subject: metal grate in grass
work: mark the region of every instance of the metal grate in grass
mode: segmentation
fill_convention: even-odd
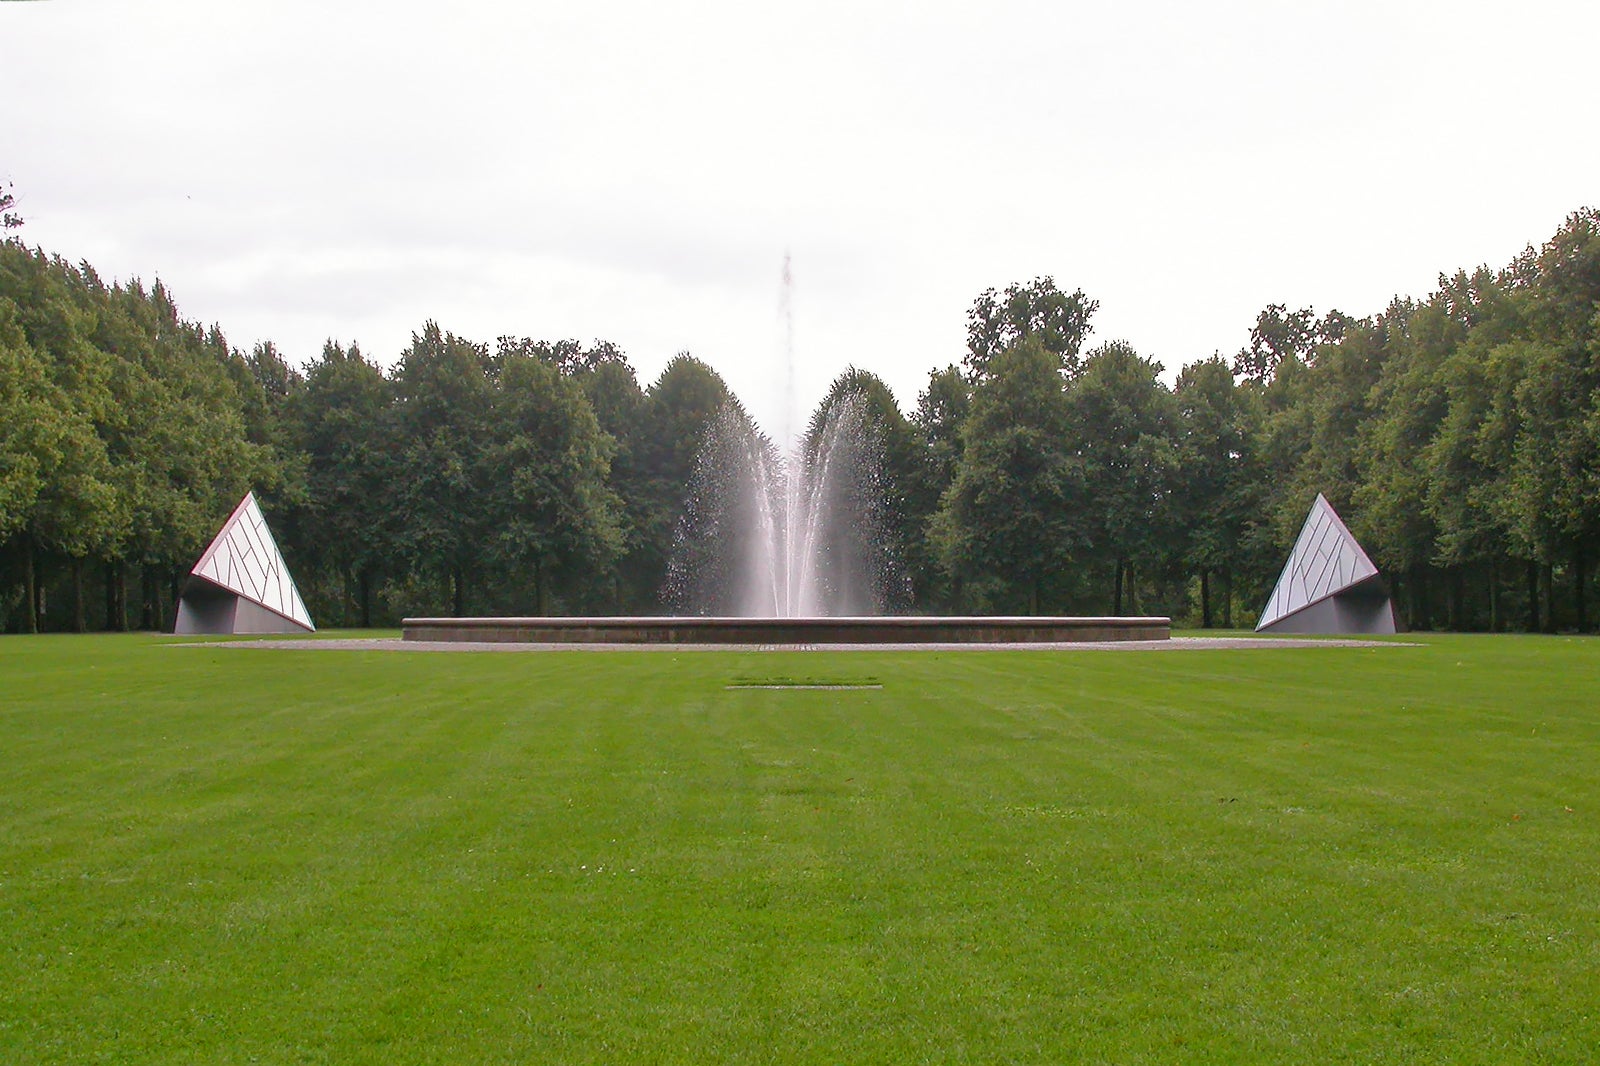
[[[840,678],[775,676],[771,677],[736,677],[724,686],[725,690],[804,690],[837,691],[882,690],[883,686],[876,677],[858,678]]]

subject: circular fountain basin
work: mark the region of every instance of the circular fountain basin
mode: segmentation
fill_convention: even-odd
[[[749,645],[1061,643],[1169,640],[1171,619],[1164,617],[875,616],[865,617],[746,618],[722,617],[530,617],[410,618],[402,620],[403,640],[476,643],[669,644],[712,644]]]

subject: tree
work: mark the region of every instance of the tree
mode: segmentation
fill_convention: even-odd
[[[1381,316],[1354,326],[1341,345],[1322,347],[1313,371],[1312,432],[1296,483],[1301,511],[1319,491],[1326,495],[1379,566],[1389,573],[1395,586],[1410,585],[1404,603],[1410,625],[1422,629],[1432,625],[1431,564],[1437,532],[1426,511],[1425,450],[1445,412],[1445,398],[1437,383],[1442,361],[1463,334],[1436,303],[1395,300]]]
[[[14,402],[24,409],[17,416],[36,420],[7,433],[20,448],[20,471],[35,470],[33,493],[10,549],[21,563],[28,630],[38,630],[44,619],[45,591],[50,569],[65,566],[70,580],[73,630],[85,629],[84,569],[87,560],[119,535],[123,521],[110,480],[110,463],[95,425],[111,405],[106,385],[111,363],[91,342],[95,319],[90,294],[76,270],[64,262],[10,241],[0,247],[0,299],[4,304],[4,346],[10,349]]]
[[[320,360],[309,367],[303,387],[293,394],[290,412],[298,449],[306,461],[306,504],[289,534],[312,565],[333,570],[346,594],[353,591],[359,626],[372,625],[374,595],[379,577],[394,567],[399,556],[395,518],[398,444],[391,409],[394,389],[378,367],[366,359],[355,344],[347,350],[331,339],[324,345]]]
[[[646,448],[645,395],[621,347],[599,339],[588,349],[575,339],[545,341],[524,337],[500,336],[494,359],[497,376],[519,359],[532,359],[579,384],[602,432],[609,438],[604,447],[610,462],[609,485],[617,498],[614,516],[621,547],[610,560],[606,576],[591,583],[596,591],[590,600],[615,613],[653,608],[661,579],[657,547],[648,541],[653,519],[649,480],[641,468],[642,453]]]
[[[490,473],[484,509],[492,518],[491,550],[509,575],[530,574],[534,605],[540,614],[549,614],[554,580],[564,575],[569,598],[581,602],[601,599],[595,578],[609,573],[623,545],[617,497],[607,484],[611,438],[600,430],[581,385],[537,358],[517,355],[503,360],[490,414],[495,436],[484,457]]]
[[[1079,518],[1083,506],[1082,460],[1068,451],[1069,413],[1062,387],[1059,357],[1035,337],[1025,337],[995,357],[973,393],[971,411],[961,430],[962,453],[933,523],[933,539],[943,564],[966,598],[977,607],[1020,607],[1036,615],[1051,596],[1055,582],[1086,537]]]
[[[1234,356],[1233,371],[1235,376],[1249,381],[1264,382],[1272,378],[1281,362],[1291,359],[1311,363],[1318,344],[1338,344],[1355,320],[1335,309],[1319,321],[1311,307],[1289,312],[1284,304],[1271,304],[1259,314],[1250,334],[1250,345]]]
[[[1122,615],[1125,590],[1131,593],[1130,566],[1136,561],[1155,562],[1160,545],[1171,542],[1167,504],[1177,460],[1172,397],[1160,380],[1161,364],[1141,356],[1127,342],[1113,341],[1098,347],[1084,362],[1082,372],[1067,393],[1075,459],[1081,466],[1092,550],[1113,565],[1112,614]]]
[[[1451,627],[1461,629],[1468,624],[1465,574],[1470,570],[1482,574],[1487,592],[1487,625],[1493,631],[1505,627],[1501,576],[1515,555],[1513,533],[1497,500],[1507,492],[1515,431],[1515,389],[1525,363],[1505,346],[1524,329],[1520,307],[1501,280],[1484,267],[1469,275],[1464,270],[1440,279],[1440,288],[1430,302],[1448,321],[1458,324],[1461,340],[1453,339],[1436,369],[1431,385],[1441,397],[1443,409],[1433,433],[1417,459],[1426,513],[1434,533],[1433,558],[1451,577]],[[1526,552],[1521,556],[1531,566],[1532,554]]]
[[[968,312],[968,351],[963,364],[974,379],[984,376],[994,358],[1024,338],[1035,338],[1044,349],[1057,357],[1059,370],[1070,378],[1077,372],[1081,347],[1090,330],[1089,319],[1098,307],[1098,302],[1088,299],[1080,288],[1069,295],[1062,292],[1051,276],[1043,276],[1026,285],[1012,283],[1001,295],[991,288],[981,293]]]
[[[489,490],[490,468],[485,459],[492,437],[488,349],[443,330],[430,320],[414,338],[394,371],[400,467],[394,491],[400,522],[400,540],[412,565],[443,579],[449,590],[450,611],[457,617],[464,613],[484,550],[497,531],[482,504]]]
[[[39,498],[59,446],[60,427],[54,416],[63,406],[57,390],[50,383],[47,365],[32,351],[18,323],[15,304],[9,298],[0,298],[0,545],[23,529]]]
[[[587,350],[575,338],[551,342],[503,335],[497,339],[496,360],[502,361],[514,356],[532,357],[551,366],[564,376],[580,376],[609,365],[628,366],[627,358],[620,347],[609,341],[599,340]]]
[[[916,460],[906,479],[905,498],[907,538],[906,560],[914,602],[923,610],[948,608],[954,600],[948,572],[941,566],[931,526],[943,496],[953,482],[961,452],[961,428],[969,414],[972,386],[959,367],[953,364],[930,374],[927,387],[919,394],[917,407],[910,421],[916,436]]]
[[[1309,308],[1288,316],[1278,304],[1260,315],[1252,349],[1271,354],[1252,368],[1240,365],[1248,351],[1234,362],[1242,391],[1259,417],[1251,450],[1257,491],[1246,505],[1256,513],[1244,526],[1237,547],[1245,577],[1244,596],[1264,599],[1315,495],[1322,492],[1344,516],[1354,518],[1349,505],[1358,484],[1358,457],[1372,430],[1371,393],[1388,356],[1391,331],[1402,326],[1410,312],[1410,302],[1398,301],[1377,320],[1354,320],[1334,312],[1318,324]],[[1264,367],[1268,377],[1257,376]]]
[[[38,560],[39,550],[56,550],[80,561],[112,533],[117,516],[111,507],[106,454],[89,418],[71,395],[52,379],[52,367],[33,351],[17,319],[15,304],[0,296],[0,546],[12,540],[22,560],[26,629],[38,632],[42,613]],[[83,629],[81,608],[74,617]]]
[[[1177,527],[1183,531],[1183,562],[1200,577],[1201,625],[1209,629],[1214,621],[1211,576],[1219,573],[1223,580],[1223,625],[1232,627],[1232,574],[1249,561],[1243,550],[1245,534],[1263,506],[1261,487],[1254,455],[1260,412],[1253,391],[1237,386],[1228,365],[1220,356],[1186,365],[1178,375],[1174,392],[1177,415],[1178,480],[1170,504]]]
[[[87,264],[77,267],[8,241],[0,247],[0,293],[16,310],[15,322],[53,389],[53,424],[72,427],[58,442],[71,447],[51,462],[23,540],[13,546],[38,597],[33,614],[41,614],[44,587],[65,574],[73,629],[86,628],[85,578],[91,563],[105,562],[108,624],[120,629],[126,617],[125,564],[139,566],[144,585],[145,625],[161,625],[182,573],[248,485],[277,477],[268,451],[247,441],[241,427],[241,398],[229,352],[218,330],[206,331],[179,318],[176,305],[160,282],[147,292],[137,281],[108,288]]]
[[[1596,385],[1594,370],[1573,361],[1560,348],[1536,343],[1524,349],[1525,371],[1515,390],[1519,427],[1508,486],[1515,513],[1513,529],[1518,540],[1529,545],[1537,558],[1548,565],[1560,560],[1570,563],[1575,621],[1580,631],[1588,628],[1586,588],[1596,543],[1600,543],[1600,500],[1594,471],[1600,468],[1600,434],[1596,434],[1593,401]],[[1548,601],[1544,619],[1547,629],[1555,626]]]
[[[731,395],[716,371],[684,351],[675,356],[648,390],[640,421],[643,430],[635,454],[645,502],[640,527],[640,545],[631,559],[641,586],[653,589],[659,597],[664,590],[670,553],[703,442]]]
[[[1560,558],[1569,566],[1576,628],[1589,629],[1587,590],[1600,542],[1600,415],[1600,210],[1588,208],[1573,213],[1528,266],[1523,284],[1529,333],[1541,347],[1530,367],[1530,373],[1519,388],[1523,434],[1518,443],[1514,492],[1526,505],[1521,527],[1547,545],[1547,562]]]
[[[610,609],[616,613],[647,611],[655,608],[662,575],[651,564],[663,552],[647,540],[653,523],[652,489],[641,462],[647,447],[645,416],[647,400],[631,365],[621,359],[601,362],[574,375],[582,386],[601,430],[611,438],[610,486],[620,500],[619,520],[622,546],[616,565],[616,577]]]
[[[15,209],[14,184],[8,180],[0,191],[0,234],[6,235],[8,240],[11,231],[24,226],[24,219]]]
[[[851,366],[837,377],[811,417],[803,447],[805,463],[815,465],[830,429],[842,439],[835,441],[833,464],[838,472],[821,487],[835,494],[833,513],[853,516],[845,529],[835,522],[828,531],[834,542],[824,545],[821,553],[836,574],[867,577],[874,585],[853,600],[876,611],[900,611],[909,606],[912,592],[905,565],[909,545],[920,538],[919,517],[907,508],[907,490],[918,466],[920,447],[914,429],[907,423],[889,387],[878,376]],[[839,589],[834,589],[840,603],[853,601]]]
[[[1446,398],[1446,413],[1422,457],[1426,470],[1426,510],[1438,533],[1436,556],[1448,569],[1479,565],[1488,568],[1489,628],[1497,631],[1505,626],[1500,594],[1502,561],[1520,556],[1533,566],[1534,548],[1516,536],[1515,520],[1505,502],[1510,496],[1514,449],[1519,423],[1516,394],[1530,357],[1521,342],[1485,347],[1476,336],[1450,355],[1439,376]],[[1529,607],[1537,609],[1537,577],[1534,573]],[[1539,628],[1536,618],[1529,628]]]

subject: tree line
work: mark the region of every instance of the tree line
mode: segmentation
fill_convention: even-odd
[[[876,375],[854,368],[835,380],[811,424],[847,396],[863,400],[883,459],[884,529],[903,575],[901,610],[930,613],[1161,613],[1198,625],[1253,625],[1316,492],[1326,495],[1383,571],[1410,628],[1588,630],[1600,532],[1600,213],[1586,208],[1503,268],[1447,273],[1427,299],[1399,298],[1367,318],[1273,305],[1261,311],[1242,350],[1187,364],[1169,387],[1157,362],[1116,339],[1090,346],[1096,302],[1045,277],[980,294],[968,312],[968,346],[960,362],[933,371],[909,412]],[[389,367],[331,340],[310,364],[293,366],[271,342],[235,349],[218,328],[184,320],[164,285],[103,281],[93,269],[28,247],[13,235],[0,246],[0,625],[9,631],[168,628],[182,579],[237,500],[254,488],[313,616],[323,625],[382,625],[407,614],[648,613],[659,611],[676,532],[704,433],[733,395],[711,367],[683,352],[646,385],[617,346],[503,336],[484,344],[426,322]]]

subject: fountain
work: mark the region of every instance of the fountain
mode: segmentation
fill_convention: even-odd
[[[735,401],[727,404],[707,433],[678,532],[664,597],[669,607],[683,615],[717,615],[751,618],[792,618],[884,615],[910,599],[886,534],[880,437],[868,421],[862,398],[847,394],[819,413],[804,441],[783,453],[759,430]]]
[[[665,617],[404,619],[405,641],[625,644],[1027,644],[1168,639],[1168,618],[998,617],[930,617],[893,614],[910,602],[909,587],[887,536],[881,440],[860,396],[838,395],[814,417],[807,433],[796,443],[792,429],[794,380],[790,267],[785,256],[781,311],[787,360],[787,425],[782,449],[761,432],[737,401],[729,400],[707,432],[680,521],[664,597],[675,614]]]

